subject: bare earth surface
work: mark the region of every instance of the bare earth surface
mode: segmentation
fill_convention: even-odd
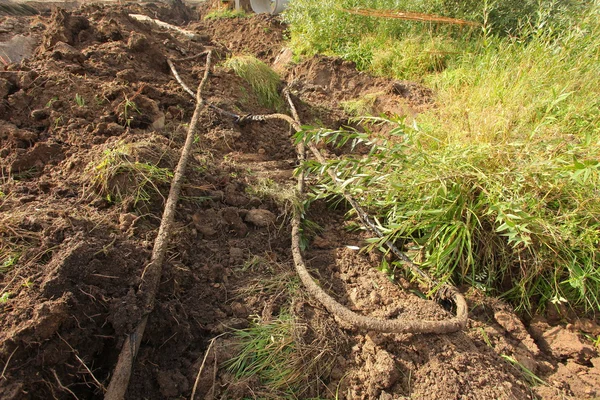
[[[303,123],[339,128],[348,118],[339,103],[376,93],[373,113],[411,115],[435,104],[434,92],[413,82],[395,82],[358,72],[351,63],[320,56],[294,64],[285,61],[284,26],[276,19],[260,16],[245,19],[203,21],[198,10],[151,4],[89,5],[70,11],[46,11],[34,16],[0,15],[0,266],[0,372],[0,399],[102,399],[124,339],[142,317],[136,290],[149,258],[169,187],[167,181],[146,188],[146,197],[126,191],[135,186],[126,170],[107,181],[108,190],[121,189],[124,201],[115,202],[94,182],[107,155],[127,147],[127,160],[174,170],[195,104],[171,75],[167,61],[214,49],[217,62],[206,91],[206,100],[236,114],[274,112],[261,106],[249,86],[220,63],[231,54],[252,54],[275,67],[292,89]],[[240,125],[207,109],[202,115],[191,164],[188,169],[154,313],[150,316],[127,394],[128,399],[188,399],[211,339],[219,335],[199,381],[196,399],[279,397],[266,391],[259,378],[235,379],[225,362],[237,353],[231,329],[247,328],[252,320],[271,321],[290,301],[298,326],[296,341],[308,349],[299,361],[310,365],[299,398],[378,399],[530,399],[595,398],[600,396],[600,357],[590,338],[600,335],[598,323],[552,308],[547,315],[519,319],[509,307],[470,288],[463,288],[470,305],[470,321],[465,331],[448,335],[403,335],[353,331],[339,325],[321,305],[306,297],[294,272],[290,248],[289,208],[256,188],[268,181],[282,192],[294,186],[295,151],[288,126],[281,122]],[[313,206],[308,217],[324,229],[310,234],[305,257],[317,282],[344,305],[362,314],[386,318],[442,319],[452,315],[442,305],[418,297],[412,284],[402,279],[394,283],[377,270],[381,255],[360,253],[346,246],[363,246],[366,235],[346,230],[345,209],[322,203]],[[144,14],[197,32],[195,41],[133,20],[128,13]],[[204,73],[204,58],[175,63],[183,79],[194,89]],[[32,46],[16,52],[10,41],[17,39]]]

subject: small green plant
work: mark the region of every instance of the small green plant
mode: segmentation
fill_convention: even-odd
[[[10,298],[11,298],[13,294],[10,292],[4,292],[0,297],[0,304],[6,304]]]
[[[547,383],[533,372],[513,357],[502,353],[501,357],[512,365],[519,369],[523,376],[529,383],[531,386],[542,385],[547,385]]]
[[[64,121],[64,119],[62,115],[60,116],[59,116],[54,119],[54,124],[53,122],[54,129],[57,129]]]
[[[76,94],[75,97],[75,101],[78,107],[84,107],[85,105],[85,100],[80,94]]]
[[[245,18],[250,17],[243,10],[221,9],[217,10],[213,10],[206,14],[204,18],[206,20],[224,19]]]
[[[174,174],[167,168],[161,168],[154,164],[135,161],[133,155],[137,146],[143,146],[143,144],[127,144],[119,143],[113,148],[105,150],[99,161],[91,163],[87,168],[86,176],[91,182],[91,186],[111,203],[120,202],[131,199],[134,205],[150,201],[152,192],[162,196],[158,185],[168,183]]]
[[[121,103],[123,108],[122,115],[124,120],[127,127],[131,127],[131,124],[134,118],[135,113],[141,116],[141,112],[134,101],[131,100],[125,96],[125,100]]]
[[[597,350],[600,350],[600,335],[595,335],[597,336],[587,334],[583,335],[588,339]]]
[[[101,106],[106,102],[106,98],[102,97],[98,95],[95,95],[94,98],[94,100],[97,106]]]
[[[237,75],[249,83],[257,97],[259,101],[263,106],[276,109],[282,106],[282,101],[278,91],[280,83],[280,79],[279,75],[263,62],[251,55],[232,56],[225,62],[225,66],[232,69]]]
[[[6,273],[10,271],[17,263],[20,257],[20,254],[9,254],[3,261],[1,265],[0,266],[0,273]]]
[[[50,108],[54,102],[58,101],[58,97],[54,96],[46,103],[45,107],[48,108]]]

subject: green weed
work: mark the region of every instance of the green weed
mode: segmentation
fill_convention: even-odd
[[[246,55],[232,57],[225,62],[225,66],[232,69],[237,75],[248,82],[252,88],[261,104],[266,107],[273,108],[278,108],[282,106],[282,101],[278,91],[280,80],[280,76],[267,65],[253,56]]]
[[[58,129],[63,123],[64,121],[64,117],[62,115],[55,118],[53,124],[54,129]]]
[[[10,298],[11,298],[13,294],[10,292],[4,292],[0,297],[0,304],[6,304]]]
[[[6,273],[10,271],[17,263],[20,257],[20,254],[16,253],[12,253],[14,254],[8,254],[3,260],[1,265],[0,263],[0,273]]]
[[[141,116],[141,112],[134,101],[131,100],[125,96],[124,100],[121,104],[123,109],[122,113],[121,113],[127,127],[130,127],[136,113]]]
[[[589,340],[596,349],[600,349],[600,335],[596,335],[596,336],[585,334],[584,336]]]
[[[81,95],[77,94],[75,96],[75,101],[78,107],[84,107],[85,105],[85,100]]]
[[[58,97],[54,96],[46,103],[45,107],[48,108],[50,108],[54,102],[58,101]]]
[[[501,357],[512,365],[516,367],[522,374],[524,378],[528,381],[531,386],[542,385],[548,385],[545,381],[539,377],[516,359],[514,357],[506,355],[507,354],[502,354]]]

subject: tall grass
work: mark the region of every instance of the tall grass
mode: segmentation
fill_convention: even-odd
[[[558,301],[590,310],[600,310],[600,249],[600,2],[542,2],[517,9],[514,2],[505,2],[501,6],[485,4],[479,12],[466,2],[456,2],[453,17],[470,17],[484,24],[476,31],[461,31],[454,27],[402,27],[408,23],[386,22],[383,27],[370,26],[368,21],[358,21],[355,27],[368,33],[321,42],[320,20],[340,18],[337,9],[303,24],[294,17],[302,0],[295,1],[291,9],[292,35],[313,37],[302,42],[314,51],[329,51],[351,59],[355,56],[345,49],[361,49],[367,39],[373,44],[359,52],[364,58],[357,58],[360,67],[388,76],[417,78],[436,90],[437,107],[419,116],[410,129],[398,121],[390,142],[376,144],[370,156],[334,161],[342,180],[379,219],[388,237],[416,250],[420,261],[439,277],[470,283],[491,293],[508,298],[524,310]],[[321,132],[306,134],[314,139],[372,141],[372,137],[354,132]],[[423,61],[393,63],[394,57],[412,59],[428,53],[429,44],[454,50]],[[450,2],[430,2],[430,12],[449,6]],[[322,190],[335,194],[334,185],[324,177]],[[397,39],[399,44],[414,43],[402,52],[389,43]],[[379,1],[354,1],[375,9]]]
[[[237,75],[249,83],[257,97],[261,105],[271,108],[277,108],[281,106],[282,102],[278,89],[280,83],[280,79],[279,75],[263,62],[255,57],[250,55],[238,55],[230,58],[225,62],[225,66],[232,69]]]

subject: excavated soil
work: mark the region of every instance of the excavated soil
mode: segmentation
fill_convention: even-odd
[[[275,67],[291,88],[303,123],[339,128],[350,118],[339,104],[371,95],[373,112],[412,116],[435,103],[434,92],[414,82],[395,82],[358,72],[350,62],[319,56],[294,64],[284,43],[284,27],[277,19],[260,16],[242,19],[203,21],[196,9],[150,3],[106,6],[92,5],[70,11],[56,10],[33,16],[0,16],[0,51],[18,36],[34,44],[18,63],[6,52],[0,67],[0,327],[0,399],[101,399],[124,341],[143,315],[137,292],[143,270],[149,260],[169,186],[165,180],[147,185],[144,193],[132,191],[141,181],[121,170],[99,185],[110,155],[127,148],[126,162],[174,170],[195,104],[171,75],[167,59],[181,59],[212,49],[217,60],[204,96],[209,102],[235,114],[274,112],[261,106],[249,85],[220,63],[231,54],[253,54]],[[154,311],[150,314],[126,397],[130,399],[189,399],[200,367],[205,364],[194,398],[464,399],[593,398],[600,396],[600,358],[590,339],[600,334],[596,321],[577,317],[562,309],[522,320],[506,305],[471,288],[462,288],[470,305],[470,319],[465,331],[447,335],[404,335],[354,331],[338,323],[322,306],[304,295],[292,265],[288,206],[279,199],[294,186],[293,170],[297,163],[288,125],[278,121],[242,125],[207,108],[202,114],[179,205]],[[444,319],[451,311],[417,295],[419,288],[400,278],[394,283],[377,270],[382,255],[357,252],[353,246],[363,246],[367,235],[346,230],[343,205],[315,203],[308,217],[323,228],[310,233],[305,257],[315,280],[339,301],[358,313],[385,318]],[[271,322],[288,308],[297,323],[295,339],[302,349],[297,367],[307,366],[301,391],[273,393],[256,377],[237,379],[226,364],[238,351],[232,331],[249,327],[252,321]],[[144,14],[196,32],[194,40],[131,19],[129,13]],[[175,62],[183,79],[194,89],[204,73],[204,58]],[[266,182],[277,190],[260,190]]]

